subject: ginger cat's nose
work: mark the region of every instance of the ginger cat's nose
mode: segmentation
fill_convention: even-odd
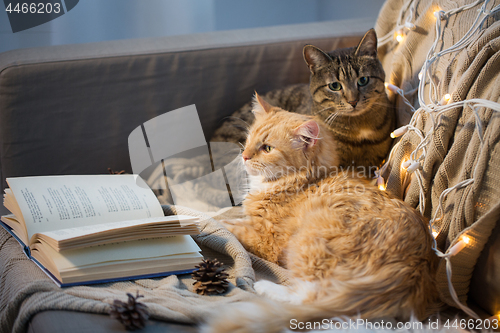
[[[242,157],[245,162],[250,159],[252,158],[248,155],[244,153],[243,152]]]

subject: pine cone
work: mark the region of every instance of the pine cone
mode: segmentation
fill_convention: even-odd
[[[127,293],[128,298],[128,302],[126,303],[119,300],[114,300],[112,307],[109,313],[112,318],[116,319],[124,325],[127,330],[143,329],[149,317],[148,309],[146,305],[137,301],[138,298],[143,297],[138,291],[136,297],[129,293]]]
[[[228,274],[224,272],[223,264],[216,259],[212,260],[208,259],[209,260],[203,260],[198,266],[194,266],[198,269],[192,273],[192,277],[197,281],[193,283],[196,293],[203,295],[214,295],[223,293],[227,291],[229,282],[227,280]]]

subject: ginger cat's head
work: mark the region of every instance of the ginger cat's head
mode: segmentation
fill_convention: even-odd
[[[262,176],[264,181],[273,181],[292,173],[309,170],[312,168],[322,166],[328,168],[338,166],[335,142],[326,126],[320,121],[310,116],[288,112],[277,107],[273,107],[257,94],[255,94],[253,110],[256,120],[250,129],[242,156],[246,170],[251,176]]]

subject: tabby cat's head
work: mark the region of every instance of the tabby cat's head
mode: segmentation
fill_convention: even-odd
[[[330,124],[329,116],[337,114],[349,114],[353,116],[360,115],[370,111],[373,107],[386,102],[386,97],[384,85],[385,73],[381,64],[377,57],[377,37],[375,32],[372,28],[365,35],[357,47],[340,49],[327,53],[312,45],[306,45],[303,51],[305,60],[311,72],[310,89],[314,102],[313,111]]]
[[[263,176],[264,181],[276,180],[286,174],[297,172],[310,168],[312,164],[333,166],[336,162],[335,144],[330,141],[327,127],[320,121],[315,120],[310,116],[289,112],[272,106],[256,93],[254,100],[253,111],[255,115],[255,121],[250,129],[242,156],[247,172],[253,176]]]

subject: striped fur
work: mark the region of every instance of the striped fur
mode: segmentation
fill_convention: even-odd
[[[313,100],[311,112],[319,117],[328,124],[338,144],[339,164],[345,167],[351,165],[368,167],[373,166],[378,166],[386,156],[392,143],[390,133],[394,130],[396,118],[394,109],[389,104],[384,85],[385,73],[381,64],[377,57],[377,37],[373,29],[366,33],[359,45],[355,48],[339,49],[328,54],[310,44],[304,48],[304,57],[311,71],[310,90]],[[341,90],[331,90],[333,84],[341,84]],[[362,78],[367,78],[367,84],[359,85]]]
[[[385,73],[377,56],[377,46],[375,30],[369,30],[357,47],[336,50],[326,53],[311,45],[304,46],[304,58],[311,72],[310,85],[300,84],[272,91],[264,95],[264,99],[273,105],[294,113],[316,115],[327,124],[334,135],[337,143],[338,164],[345,168],[355,166],[364,167],[365,176],[371,176],[387,155],[392,143],[390,135],[395,126],[396,120],[395,111],[389,103],[384,87]],[[254,120],[251,103],[248,103],[223,122],[210,141],[245,142],[248,127]],[[340,83],[343,88],[337,91],[330,89],[329,85],[336,82]],[[369,79],[366,85],[359,86],[358,80],[364,77]]]

